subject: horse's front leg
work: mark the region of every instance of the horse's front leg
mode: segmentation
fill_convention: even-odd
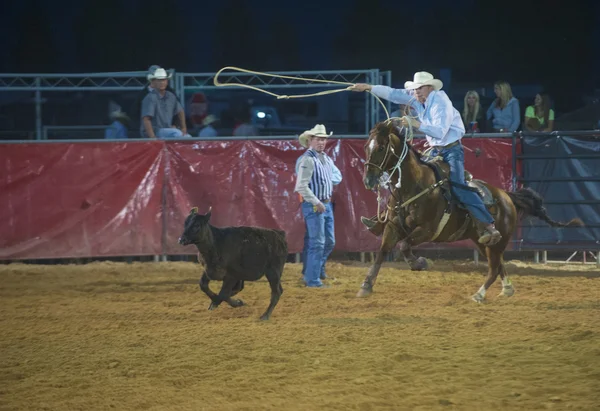
[[[429,269],[430,265],[427,259],[423,257],[416,257],[412,251],[412,247],[427,241],[431,238],[431,233],[429,229],[422,226],[418,226],[412,230],[400,243],[400,248],[405,260],[413,271],[420,271]]]
[[[370,269],[356,297],[366,297],[372,293],[381,265],[385,259],[393,249],[398,242],[400,238],[398,231],[395,224],[386,224],[380,249],[373,265]]]

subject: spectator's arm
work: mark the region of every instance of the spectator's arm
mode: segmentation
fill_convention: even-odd
[[[530,106],[528,106],[525,112],[524,129],[531,132],[536,131],[531,126],[531,121],[533,120],[534,114],[534,107]]]
[[[187,130],[185,116],[185,112],[182,110],[177,113],[177,114],[179,122],[181,126],[181,131],[184,136],[188,135],[187,134]]]
[[[155,139],[157,138],[154,132],[151,121],[151,117],[149,116],[144,116],[142,119],[144,127],[145,130],[147,135],[151,138]]]
[[[486,116],[487,120],[491,120],[493,116],[493,110],[495,102],[494,100],[489,107],[487,111]]]
[[[512,121],[509,127],[509,131],[513,132],[517,130],[520,124],[520,107],[519,102],[516,98],[514,102],[512,105],[511,113],[512,117]]]
[[[141,119],[145,130],[147,134],[150,138],[157,138],[152,127],[151,119],[154,117],[156,110],[156,100],[151,94],[147,94],[142,101],[141,114]]]
[[[551,108],[549,111],[549,117],[548,126],[543,130],[546,132],[552,132],[554,129],[554,112]]]

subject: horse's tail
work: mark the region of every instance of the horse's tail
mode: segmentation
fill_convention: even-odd
[[[553,227],[561,227],[584,226],[584,223],[579,218],[575,218],[565,223],[556,221],[550,218],[543,204],[543,198],[536,192],[529,188],[523,188],[513,192],[507,192],[520,215],[527,215],[536,217],[546,222]]]

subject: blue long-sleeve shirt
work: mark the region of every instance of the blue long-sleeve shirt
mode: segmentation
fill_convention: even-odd
[[[411,106],[415,111],[421,125],[419,131],[425,133],[428,143],[432,146],[445,146],[461,139],[465,133],[465,129],[459,112],[453,107],[452,103],[447,95],[444,91],[432,91],[428,96],[425,103],[421,103],[415,98],[413,90],[399,89],[395,89],[385,86],[376,85],[372,87],[371,92],[375,95],[397,104],[406,104]]]
[[[492,121],[492,127],[495,129],[503,129],[512,132],[517,130],[520,124],[520,110],[519,101],[513,97],[509,101],[504,109],[497,108],[495,100],[487,110],[487,119]]]
[[[128,138],[127,128],[119,121],[114,121],[105,131],[105,139],[124,139]]]

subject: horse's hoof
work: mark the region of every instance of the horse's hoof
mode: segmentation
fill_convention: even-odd
[[[478,303],[484,303],[485,301],[485,296],[481,295],[480,293],[476,293],[470,298],[474,301]]]
[[[361,298],[368,297],[371,293],[372,295],[372,286],[368,283],[363,283],[361,286],[361,287],[356,296],[356,297]]]
[[[429,269],[429,263],[427,259],[423,257],[418,257],[415,261],[410,264],[410,267],[412,271],[425,271],[425,270]]]
[[[498,296],[500,297],[501,296],[510,297],[514,295],[515,291],[514,287],[511,285],[507,285],[509,286],[503,286],[503,288],[501,292],[500,292]]]

